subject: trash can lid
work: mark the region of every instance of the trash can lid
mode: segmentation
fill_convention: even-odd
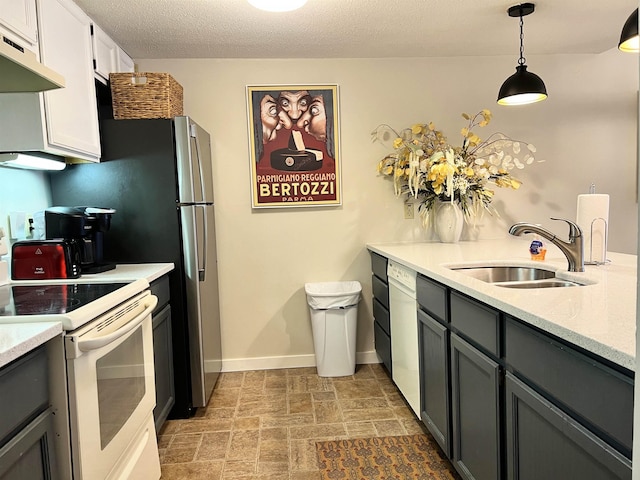
[[[360,293],[362,289],[361,284],[357,281],[348,281],[344,282],[332,282],[310,283],[305,283],[305,291],[307,295],[320,296],[329,296],[352,295],[356,293]]]
[[[357,305],[360,299],[360,293],[362,289],[360,283],[356,281],[349,281],[346,282],[305,283],[305,289],[308,304],[312,309],[319,310],[338,309]]]

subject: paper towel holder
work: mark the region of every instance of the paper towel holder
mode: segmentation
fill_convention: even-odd
[[[584,261],[584,265],[603,265],[609,262],[606,257],[608,249],[607,247],[608,235],[608,224],[606,220],[601,217],[597,217],[592,220],[590,228],[590,236],[589,255],[589,259]],[[593,260],[593,242],[594,224],[599,221],[602,221],[604,225],[604,259],[600,261]]]

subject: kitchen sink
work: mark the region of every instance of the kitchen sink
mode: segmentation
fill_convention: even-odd
[[[532,267],[510,266],[481,266],[479,267],[453,267],[452,269],[460,272],[480,280],[490,283],[504,282],[527,281],[555,278],[555,272],[539,268]]]
[[[566,287],[581,286],[583,285],[572,281],[558,279],[541,279],[543,280],[525,281],[503,282],[492,282],[496,285],[501,287],[526,289],[535,288],[543,288]]]
[[[568,280],[556,278],[555,272],[541,268],[525,266],[509,266],[502,265],[498,266],[448,267],[453,270],[485,282],[508,288],[518,288],[522,289],[539,288],[552,288],[563,287],[582,286],[582,284]]]

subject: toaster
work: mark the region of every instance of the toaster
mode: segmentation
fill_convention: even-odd
[[[75,240],[36,240],[32,241],[19,241],[14,243],[12,247],[11,270],[11,279],[16,280],[42,280],[76,278],[80,276],[80,267],[81,263],[79,246]]]

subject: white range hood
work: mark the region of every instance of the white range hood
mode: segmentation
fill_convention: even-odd
[[[65,81],[63,76],[40,63],[37,59],[35,54],[27,49],[22,48],[3,35],[0,35],[0,77],[0,92],[38,92],[65,87]]]

